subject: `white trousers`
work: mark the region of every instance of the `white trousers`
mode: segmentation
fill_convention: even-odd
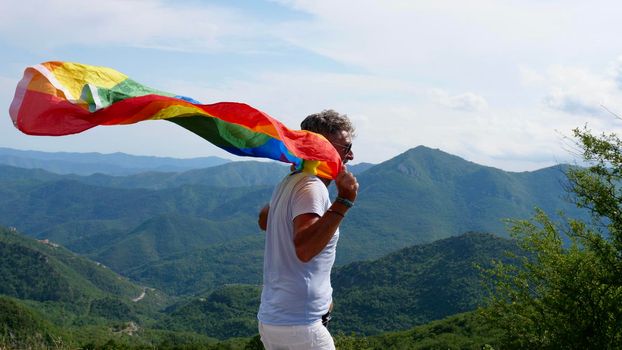
[[[281,326],[267,325],[260,322],[258,327],[262,342],[266,350],[308,350],[312,349],[325,350],[335,350],[334,342],[327,328],[319,321],[309,325]]]

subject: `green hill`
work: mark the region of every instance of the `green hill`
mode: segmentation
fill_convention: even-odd
[[[23,236],[13,229],[0,228],[0,294],[22,300],[37,308],[56,324],[67,326],[113,319],[136,320],[142,319],[167,303],[168,297],[160,292],[137,285],[107,268],[69,251],[62,247],[48,241],[39,241]]]
[[[373,335],[389,331],[404,330],[456,314],[475,310],[483,299],[482,280],[477,266],[487,267],[493,259],[506,260],[506,251],[518,252],[512,241],[489,234],[468,233],[431,243],[409,247],[376,260],[352,263],[335,269],[333,274],[334,320],[329,327],[337,334]],[[171,307],[167,312],[169,316],[163,324],[174,329],[190,329],[203,334],[222,339],[232,336],[250,336],[256,333],[255,317],[259,301],[260,290],[257,286],[261,283],[261,265],[255,265],[256,279],[251,285],[229,285],[215,288],[202,297],[197,293],[188,300]],[[236,324],[235,330],[220,326],[213,317],[226,324]],[[178,270],[169,274],[170,278],[188,272]],[[253,266],[243,261],[241,266]],[[240,277],[249,271],[238,272]],[[206,277],[205,272],[196,276]],[[222,275],[215,281],[222,281]]]
[[[335,329],[346,334],[354,333],[367,335],[408,328],[459,313],[474,310],[483,299],[482,281],[477,266],[488,267],[492,259],[505,260],[505,251],[519,252],[513,242],[490,234],[468,233],[460,236],[443,239],[429,244],[417,245],[403,249],[376,260],[352,263],[336,269],[333,274]]]
[[[38,313],[25,305],[16,299],[0,295],[0,348],[5,349],[25,349],[34,347],[37,348],[51,348],[54,344],[55,337],[61,332],[48,321]]]
[[[211,291],[223,285],[241,283],[255,285],[261,284],[262,275],[264,238],[261,233],[255,235],[236,240],[215,244],[207,248],[201,249],[187,253],[182,253],[164,258],[158,261],[137,266],[133,269],[127,271],[126,275],[130,278],[146,285],[152,286],[173,295],[195,295]]]
[[[95,257],[98,261],[104,262],[113,269],[122,273],[132,270],[138,266],[147,265],[170,256],[175,256],[180,253],[187,254],[192,251],[207,247],[213,244],[235,239],[246,235],[255,229],[241,220],[234,220],[218,221],[177,214],[161,214],[144,222],[120,240],[97,253]]]
[[[90,253],[94,259],[112,267],[125,274],[143,265],[156,266],[158,261],[182,258],[192,265],[197,264],[184,258],[190,255],[194,255],[199,251],[227,241],[236,241],[247,237],[252,241],[259,231],[256,224],[256,213],[263,204],[263,200],[272,189],[267,187],[235,188],[231,189],[185,186],[181,188],[166,190],[171,197],[165,199],[165,203],[175,208],[168,214],[158,214],[152,218],[148,218],[131,231]],[[205,257],[211,261],[236,261],[238,252],[227,250],[221,252],[217,249],[210,249],[216,253]]]
[[[168,311],[169,318],[157,326],[165,329],[183,331],[191,330],[198,333],[209,335],[222,339],[237,337],[248,337],[257,333],[257,325],[256,316],[260,300],[261,287],[257,285],[237,285],[227,285],[216,290],[203,297],[194,298],[190,301],[171,307]]]
[[[22,299],[30,299],[40,301],[69,301],[74,302],[81,299],[102,297],[110,294],[130,300],[141,294],[142,288],[132,283],[106,268],[73,253],[62,247],[48,241],[39,241],[20,235],[16,230],[0,228],[0,293]]]
[[[120,256],[115,250],[148,251],[143,256],[153,254],[163,256],[178,253],[173,247],[173,242],[186,242],[203,243],[190,245],[176,244],[177,248],[194,250],[222,240],[235,239],[243,235],[251,235],[258,231],[255,221],[256,211],[260,208],[271,191],[270,187],[228,188],[189,185],[159,190],[110,188],[88,185],[75,181],[62,180],[34,184],[13,197],[0,199],[0,220],[4,225],[17,227],[38,238],[47,238],[80,253],[87,254],[107,265],[125,268],[129,265],[106,260],[108,256],[116,258]],[[153,242],[170,243],[144,247],[146,236],[157,237]],[[120,259],[133,266],[137,263],[131,256]]]

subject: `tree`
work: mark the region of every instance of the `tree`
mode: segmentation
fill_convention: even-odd
[[[511,348],[564,349],[605,349],[622,348],[622,140],[615,134],[594,135],[585,127],[572,130],[587,167],[573,167],[568,170],[569,188],[575,199],[577,205],[590,211],[593,220],[587,222],[565,217],[559,224],[539,209],[531,220],[513,220],[510,226],[511,233],[524,252],[516,265],[498,262],[487,272],[490,276],[492,291],[488,307],[482,310],[485,319],[503,330],[503,346]]]

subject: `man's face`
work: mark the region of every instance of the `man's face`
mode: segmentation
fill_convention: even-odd
[[[328,139],[338,152],[341,157],[344,164],[349,161],[354,159],[353,155],[352,146],[352,138],[349,132],[345,131],[340,131],[333,134],[329,135]]]

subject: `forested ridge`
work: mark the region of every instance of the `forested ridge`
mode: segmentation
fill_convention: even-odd
[[[5,340],[10,334],[35,334],[24,339],[46,343],[59,336],[70,346],[95,345],[102,346],[112,340],[115,346],[137,347],[157,344],[164,347],[175,344],[195,343],[227,348],[232,341],[242,347],[255,343],[257,330],[256,312],[259,304],[260,285],[230,284],[196,295],[180,298],[171,297],[155,289],[147,288],[143,299],[136,301],[141,287],[126,282],[127,293],[119,284],[124,278],[107,269],[65,250],[24,236],[14,230],[2,228],[0,232],[0,247],[8,242],[26,253],[9,256],[0,264],[3,300],[0,312],[8,321],[4,336]],[[336,269],[334,275],[335,301],[335,318],[331,328],[345,344],[358,343],[364,336],[400,329],[406,329],[459,312],[473,310],[483,301],[483,294],[477,287],[481,282],[475,262],[503,257],[503,247],[510,249],[515,247],[511,241],[488,234],[469,233],[429,244],[407,248],[374,261],[349,264]],[[430,303],[426,293],[438,294],[453,290],[456,286],[444,284],[449,280],[456,280],[462,292],[442,296],[444,303]],[[41,262],[24,271],[14,269],[14,263],[33,256]],[[33,320],[36,329],[23,329],[23,316]],[[99,281],[97,289],[82,280]],[[64,285],[74,285],[74,294],[62,293],[70,290]],[[31,278],[37,278],[37,284],[29,285],[25,283]],[[75,269],[75,261],[80,261],[81,268]],[[376,336],[373,341],[378,342],[381,337]],[[42,268],[44,273],[34,272]]]

